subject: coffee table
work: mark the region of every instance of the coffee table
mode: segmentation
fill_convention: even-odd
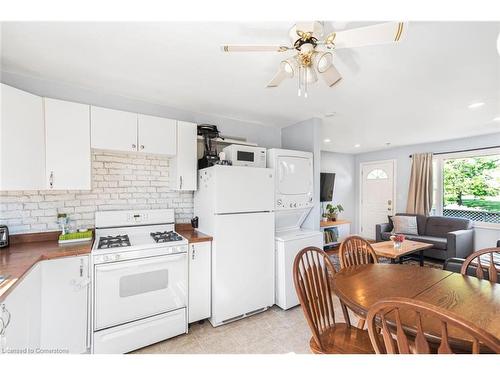
[[[434,246],[431,244],[409,240],[404,240],[400,249],[395,249],[394,246],[393,241],[385,241],[371,244],[372,247],[377,255],[385,257],[390,258],[393,264],[398,259],[400,264],[402,262],[402,257],[418,252],[419,256],[419,263],[421,267],[424,265],[424,260],[423,251],[431,248]]]

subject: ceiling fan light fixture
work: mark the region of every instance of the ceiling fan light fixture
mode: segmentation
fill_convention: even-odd
[[[332,53],[328,52],[324,52],[326,53],[320,53],[318,57],[317,58],[317,62],[316,66],[319,73],[323,73],[327,71],[329,69],[333,62],[333,57]]]

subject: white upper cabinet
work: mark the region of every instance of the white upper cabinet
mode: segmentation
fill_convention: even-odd
[[[137,114],[133,113],[92,106],[91,107],[91,144],[92,148],[122,151],[137,151]]]
[[[182,190],[193,191],[197,189],[197,125],[193,123],[178,121],[177,124],[177,154],[172,164],[172,177],[174,188],[177,190]]]
[[[177,149],[176,142],[176,120],[140,114],[138,116],[138,150],[142,152],[172,156],[176,154]]]
[[[6,85],[1,84],[1,94],[0,153],[0,190],[37,190],[46,188],[45,169],[45,145],[43,111],[43,101],[41,97],[26,92]]]
[[[46,159],[46,175],[47,189],[72,190],[91,190],[91,160],[90,137],[90,105],[46,98],[44,99],[45,113]]]

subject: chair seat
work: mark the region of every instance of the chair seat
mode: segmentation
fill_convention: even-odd
[[[313,336],[310,341],[310,347],[312,351],[317,354],[374,354],[375,352],[372,346],[367,330],[362,330],[352,326],[348,328],[345,323],[336,323],[335,326],[324,332],[320,337],[321,342],[324,349],[321,349],[316,343]]]

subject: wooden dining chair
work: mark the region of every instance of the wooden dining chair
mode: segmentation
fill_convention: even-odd
[[[369,335],[374,349],[377,354],[453,354],[449,334],[450,330],[459,331],[467,336],[471,341],[470,347],[465,349],[465,353],[479,354],[481,350],[488,352],[500,353],[500,340],[489,333],[449,311],[431,304],[406,298],[397,297],[378,301],[368,311],[367,319]],[[426,333],[422,327],[423,318],[434,320],[439,323],[440,335]],[[407,329],[403,327],[401,315],[405,313]],[[407,323],[411,316],[411,325]],[[461,348],[460,353],[464,353]]]
[[[347,323],[336,323],[335,318],[333,296],[331,284],[336,271],[328,256],[323,250],[313,247],[308,247],[301,250],[295,258],[293,266],[293,274],[296,291],[304,314],[312,333],[312,337],[310,341],[310,347],[313,353],[347,354],[351,353],[358,354],[367,354],[374,353],[367,331],[361,330],[350,325],[347,309],[342,303],[342,310]]]
[[[467,257],[462,265],[461,270],[461,275],[468,275],[468,268],[472,265],[475,269],[475,276],[480,279],[484,279],[485,277],[484,271],[487,270],[488,280],[495,283],[498,283],[498,275],[500,272],[500,248],[489,248],[477,251],[473,253]],[[498,254],[495,260],[494,254]],[[481,263],[482,260],[485,264]]]
[[[341,243],[339,251],[340,268],[350,267],[350,266],[373,263],[378,263],[378,259],[376,254],[369,242],[360,236],[349,236]],[[357,316],[358,320],[357,328],[363,329],[365,324],[365,320],[363,317]]]
[[[349,236],[341,243],[339,251],[340,267],[343,268],[352,266],[357,265],[373,263],[378,263],[378,259],[376,254],[374,250],[368,241],[363,238],[359,236]]]

